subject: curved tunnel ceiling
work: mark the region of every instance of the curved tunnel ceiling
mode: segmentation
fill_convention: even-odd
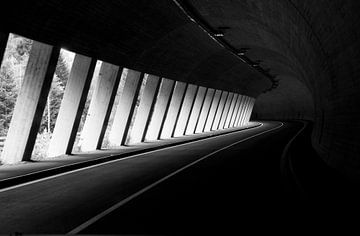
[[[292,26],[288,21],[290,12],[284,15],[284,3],[287,1],[242,1],[216,0],[212,1],[200,0],[195,1],[190,0],[181,2],[198,14],[198,17],[205,21],[214,29],[223,29],[225,41],[237,49],[245,48],[249,49],[246,55],[253,61],[260,61],[261,66],[270,70],[273,75],[281,75],[283,79],[287,76],[292,76],[305,83],[306,87],[311,90],[310,84],[306,81],[308,77],[304,69],[297,59],[296,54],[290,49]],[[293,86],[299,85],[294,82]]]
[[[74,1],[66,0],[62,1],[54,0],[25,1],[21,6],[15,2],[10,2],[6,13],[1,15],[0,19],[8,31],[43,42],[60,46],[81,54],[92,56],[111,63],[148,73],[172,79],[235,92],[254,97],[271,86],[271,82],[265,76],[243,62],[236,56],[220,45],[195,23],[188,18],[184,13],[173,1],[161,0],[151,2],[143,0],[131,1],[100,0],[88,1],[82,0]]]
[[[360,14],[360,2],[356,0],[339,0],[323,1],[301,0],[246,0],[242,1],[222,0],[183,0],[182,2],[197,13],[199,17],[214,29],[224,29],[224,40],[236,48],[250,48],[246,55],[253,60],[262,60],[261,65],[265,68],[269,68],[271,72],[278,75],[280,86],[274,90],[259,96],[254,109],[255,114],[260,118],[268,118],[275,119],[305,117],[315,121],[312,139],[313,146],[328,164],[353,175],[360,176],[360,154],[359,144],[356,140],[360,140],[360,128],[357,124],[360,117],[359,109],[360,105],[360,78],[359,74],[360,48]]]

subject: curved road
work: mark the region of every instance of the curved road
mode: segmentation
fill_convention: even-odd
[[[15,188],[0,190],[0,233],[50,233],[117,234],[134,233],[157,234],[221,232],[227,231],[233,232],[262,227],[268,223],[273,227],[287,219],[289,201],[284,194],[280,172],[280,157],[286,144],[303,125],[299,123],[263,122],[264,126],[180,145],[101,164]]]

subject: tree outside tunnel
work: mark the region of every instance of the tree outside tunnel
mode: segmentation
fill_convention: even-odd
[[[33,40],[14,34],[10,34],[1,67],[0,72],[0,135],[2,138],[1,143],[5,140],[9,128],[15,105],[17,97],[21,87]],[[42,117],[42,121],[39,129],[36,143],[33,154],[35,159],[39,159],[46,157],[46,150],[54,128],[61,101],[69,74],[69,72],[73,58],[73,54],[67,50],[62,50],[59,56],[58,61],[50,91],[47,101],[47,104]],[[0,151],[2,148],[0,145]]]

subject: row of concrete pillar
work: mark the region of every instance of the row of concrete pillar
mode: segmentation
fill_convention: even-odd
[[[81,151],[89,151],[100,149],[102,144],[111,113],[114,109],[113,121],[108,137],[110,145],[114,147],[124,145],[199,133],[245,125],[249,120],[255,99],[235,93],[213,89],[164,78],[125,68],[105,62],[101,66],[96,86],[93,93],[85,123],[81,135]],[[30,54],[21,90],[18,96],[1,158],[2,163],[14,163],[30,160],[53,77],[60,50],[60,48],[34,41]],[[76,53],[61,104],[48,152],[50,157],[71,153],[75,140],[96,64],[96,60]],[[118,105],[113,109],[115,98],[121,77],[126,80]],[[7,34],[0,34],[0,61],[6,47]]]

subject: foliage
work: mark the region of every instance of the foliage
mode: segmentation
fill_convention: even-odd
[[[44,132],[40,133],[38,133],[34,147],[33,153],[32,154],[33,158],[31,159],[35,160],[39,160],[46,159],[47,157],[47,152],[50,142],[51,137],[51,133],[45,130]]]
[[[0,71],[0,136],[5,136],[8,129],[14,108],[17,95],[17,90],[15,81],[11,72],[7,67],[3,67],[5,68]]]
[[[22,79],[25,69],[27,62],[28,55],[31,48],[32,40],[21,37],[12,34],[9,38],[2,64],[0,71],[0,136],[6,136],[9,127],[15,104],[18,92],[21,85]]]
[[[49,93],[47,105],[44,111],[41,125],[39,131],[40,133],[47,130],[51,133],[54,129],[56,120],[60,107],[63,96],[65,89],[67,80],[69,76],[69,70],[64,59],[62,54],[60,54],[55,72],[54,78],[52,82],[50,93]],[[48,117],[48,113],[50,109],[50,123]],[[49,131],[48,126],[50,126],[50,130]]]
[[[17,95],[20,89],[25,72],[29,56],[31,50],[32,40],[16,35],[10,34],[3,60],[1,64],[0,75],[0,136],[6,136],[10,125],[11,119],[16,102]],[[66,84],[69,74],[69,67],[66,62],[62,51],[59,57],[50,92],[49,93],[47,105],[44,111],[41,125],[34,149],[33,156],[37,159],[45,158],[47,149],[50,139],[60,107]],[[48,111],[50,114],[50,118],[48,121]]]

